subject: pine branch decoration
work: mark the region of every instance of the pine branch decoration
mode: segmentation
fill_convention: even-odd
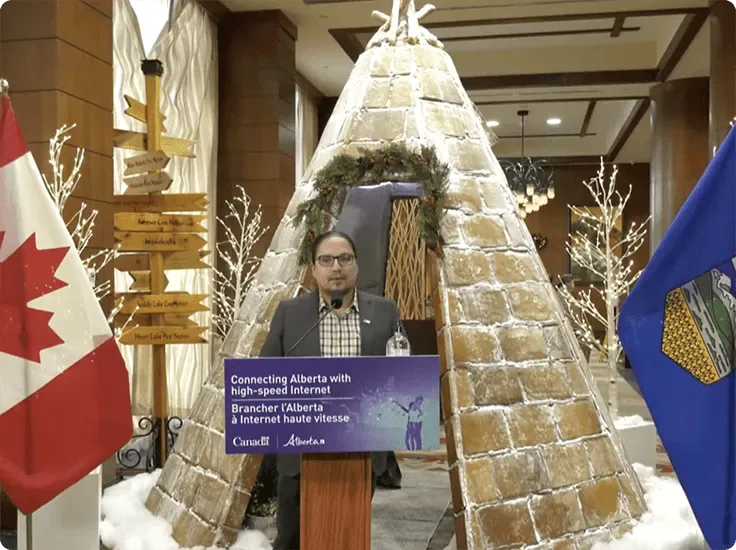
[[[300,246],[300,265],[310,264],[312,244],[318,235],[336,222],[350,189],[357,185],[376,185],[386,181],[422,183],[423,193],[419,210],[420,232],[428,247],[441,255],[442,240],[440,233],[440,226],[444,211],[450,168],[440,161],[433,147],[423,146],[419,152],[413,152],[403,144],[390,144],[384,148],[376,150],[361,149],[358,157],[343,154],[335,156],[324,168],[317,173],[314,186],[316,195],[298,206],[293,225],[305,224],[306,234]]]

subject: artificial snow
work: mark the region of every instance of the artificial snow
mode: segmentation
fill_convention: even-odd
[[[683,490],[675,477],[657,477],[654,469],[634,463],[634,468],[642,483],[648,510],[635,525],[632,530],[620,539],[606,543],[596,543],[591,550],[704,550],[708,549]],[[168,522],[151,514],[143,504],[160,475],[159,470],[150,474],[140,474],[113,486],[105,491],[102,500],[101,541],[110,550],[216,550],[199,547],[191,549],[182,549],[171,537],[172,527]],[[244,530],[230,550],[271,550],[271,545],[264,534],[258,531]],[[456,550],[455,537],[444,550]],[[0,543],[0,550],[4,550]]]
[[[637,414],[632,416],[618,417],[614,420],[614,424],[617,430],[620,430],[649,424],[650,423]]]
[[[172,526],[164,519],[154,516],[145,506],[145,501],[156,482],[162,470],[158,470],[152,473],[136,475],[105,490],[101,501],[102,519],[100,527],[101,541],[109,550],[216,550],[214,546],[208,549],[200,546],[191,549],[181,548],[172,537]],[[235,544],[230,547],[231,550],[271,550],[272,547],[265,535],[259,531],[244,530],[240,534]]]
[[[648,509],[629,533],[619,539],[605,543],[596,543],[591,550],[709,550],[683,490],[675,477],[657,477],[654,469],[635,463],[633,466],[640,480],[645,493],[645,498]]]

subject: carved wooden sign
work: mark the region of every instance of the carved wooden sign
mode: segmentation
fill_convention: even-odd
[[[148,151],[148,139],[146,133],[115,129],[113,132],[113,142],[114,146],[122,148],[143,151]],[[191,149],[195,143],[194,141],[166,136],[160,136],[160,143],[161,151],[171,155],[193,158],[196,156]]]
[[[173,180],[169,174],[165,172],[155,172],[157,173],[146,174],[124,179],[124,183],[127,185],[126,194],[146,194],[154,192],[166,191],[171,187]]]
[[[208,329],[205,327],[160,327],[137,327],[124,330],[119,340],[121,344],[134,345],[160,345],[183,344],[197,344],[208,343],[201,335]]]
[[[145,104],[125,94],[124,97],[129,107],[125,110],[125,114],[126,114],[134,119],[144,123],[145,125],[148,121],[147,116],[147,109]],[[166,116],[159,112],[160,124],[161,132],[167,132],[163,123],[166,119]]]
[[[165,169],[171,159],[164,152],[153,152],[124,159],[126,166],[124,176],[139,174],[159,170]]]
[[[190,234],[172,233],[168,234],[141,232],[115,232],[114,237],[119,242],[121,251],[156,252],[191,251],[196,251],[206,245],[207,241],[197,234]]]
[[[116,202],[120,211],[124,210],[138,212],[167,213],[182,212],[206,212],[208,203],[206,194],[174,194],[128,195],[116,196]]]
[[[149,213],[137,213],[119,212],[114,214],[114,226],[116,230],[134,232],[138,231],[145,232],[153,232],[176,233],[183,232],[204,233],[208,230],[201,225],[206,219],[206,216],[188,215],[172,215]]]
[[[152,314],[191,313],[208,310],[207,306],[200,302],[209,296],[204,294],[172,293],[174,292],[157,295],[152,294],[146,295],[123,293],[117,296],[117,301],[120,308],[120,313],[132,315],[133,314]]]

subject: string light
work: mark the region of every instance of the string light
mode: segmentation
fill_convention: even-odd
[[[80,256],[84,268],[93,284],[95,296],[100,300],[112,292],[112,281],[108,280],[96,285],[97,276],[114,258],[119,249],[119,243],[111,249],[102,249],[92,254],[84,254],[94,234],[95,224],[99,212],[95,209],[87,210],[88,205],[82,201],[78,210],[67,222],[67,227],[76,249]],[[61,155],[64,147],[71,138],[69,133],[77,124],[69,126],[63,125],[49,141],[49,160],[52,170],[52,178],[50,182],[44,173],[42,179],[58,211],[63,216],[65,204],[75,189],[81,177],[81,168],[84,160],[85,150],[77,147],[71,171],[67,177],[65,173],[65,168],[61,160]]]
[[[219,337],[225,338],[238,315],[249,289],[253,283],[260,261],[252,252],[253,247],[267,231],[269,227],[261,228],[262,215],[260,204],[251,215],[251,201],[243,187],[238,185],[239,196],[235,196],[234,202],[225,201],[227,213],[224,220],[231,219],[231,224],[220,218],[216,218],[221,225],[226,237],[223,242],[216,245],[219,260],[226,266],[223,272],[213,265],[214,279],[212,294],[214,306],[212,318],[214,330]]]
[[[610,379],[615,383],[609,385],[609,406],[612,417],[618,415],[618,397],[616,388],[617,366],[622,349],[617,334],[618,305],[620,298],[626,294],[640,276],[641,270],[635,272],[632,257],[643,245],[649,218],[638,224],[634,222],[623,235],[618,229],[626,205],[631,195],[632,185],[623,197],[616,188],[617,169],[615,165],[607,183],[604,178],[605,174],[603,159],[596,177],[584,183],[600,212],[599,216],[593,215],[589,209],[570,206],[572,213],[579,218],[580,228],[567,245],[567,249],[572,261],[602,281],[602,286],[592,286],[574,293],[565,286],[558,287],[558,293],[566,305],[573,328],[581,343],[597,351],[607,359]],[[605,344],[597,339],[591,327],[591,319],[601,324],[606,330]],[[592,291],[599,293],[597,300],[592,297]]]

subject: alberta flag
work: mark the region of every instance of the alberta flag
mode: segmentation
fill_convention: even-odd
[[[7,96],[2,96],[0,107],[0,486],[24,515],[32,513],[88,474],[125,444],[133,434],[127,369],[67,229],[44,186],[40,173],[24,140]]]
[[[619,335],[665,448],[711,550],[730,549],[736,540],[736,372],[736,254],[736,129],[732,129],[670,227],[641,277],[622,307],[619,322]]]

